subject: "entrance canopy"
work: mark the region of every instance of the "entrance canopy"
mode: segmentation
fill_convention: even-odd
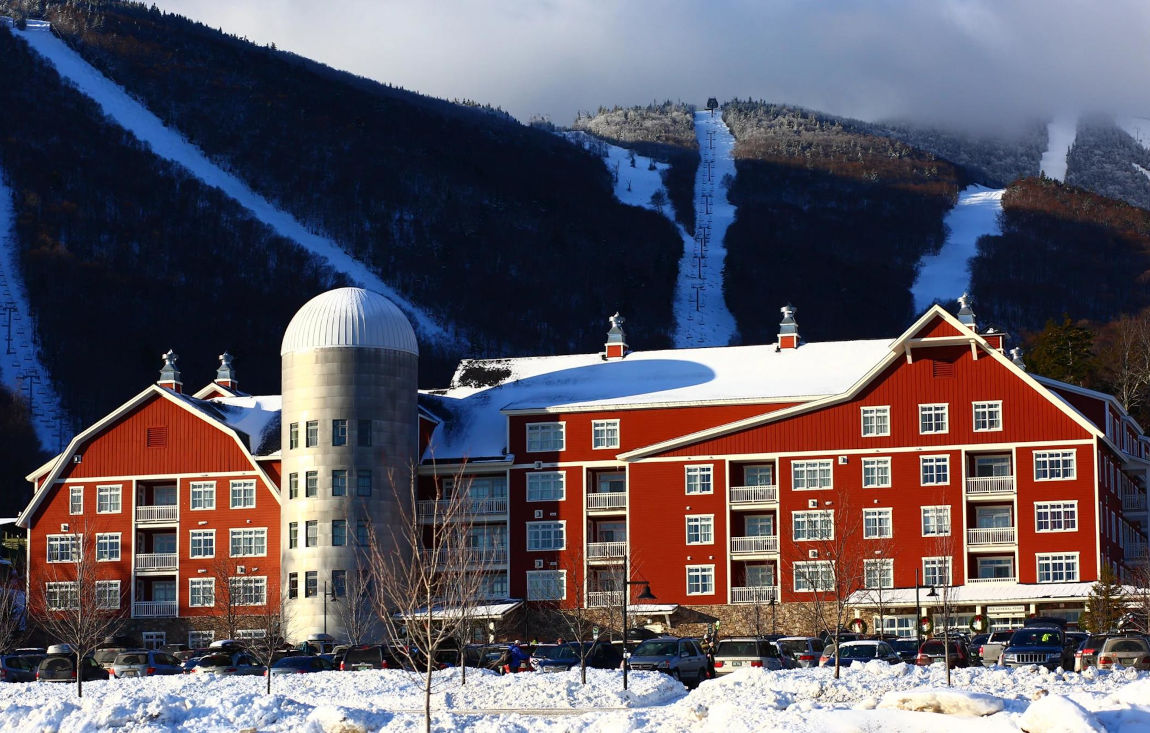
[[[457,620],[465,617],[478,620],[500,620],[521,606],[523,602],[517,599],[507,599],[500,601],[466,607],[436,605],[431,608],[431,618],[435,621]],[[417,610],[408,615],[396,614],[394,618],[405,621],[426,618],[428,611],[426,607]]]

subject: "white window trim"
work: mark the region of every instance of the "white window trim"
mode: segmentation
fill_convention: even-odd
[[[817,491],[830,490],[834,488],[834,464],[833,459],[813,459],[795,460],[791,461],[790,467],[792,478],[792,491]],[[806,486],[799,488],[796,485],[796,467],[801,467],[804,474],[809,471],[813,470],[819,473],[824,466],[829,467],[829,481],[828,485]]]
[[[211,608],[215,606],[215,579],[211,577],[203,578],[188,578],[188,606],[191,608]],[[196,584],[204,585],[211,589],[211,602],[207,604],[198,604],[191,602],[195,596],[192,590]]]
[[[835,531],[834,510],[804,510],[792,512],[792,535],[793,541],[798,542],[827,541],[834,539]],[[826,536],[812,537],[805,537],[801,538],[797,537],[795,532],[796,518],[801,515],[820,515],[820,517],[830,516],[831,520],[830,534]],[[823,523],[820,518],[818,523],[820,527]]]
[[[565,421],[556,421],[554,422],[534,422],[525,424],[525,451],[529,453],[538,453],[561,452],[565,450],[566,444]],[[558,448],[538,448],[533,449],[531,446],[531,436],[533,429],[538,433],[544,425],[552,429],[558,428],[560,439],[560,444]]]
[[[1035,529],[1036,533],[1060,533],[1075,532],[1079,531],[1079,521],[1078,500],[1065,500],[1061,501],[1053,500],[1051,501],[1034,502],[1035,518]],[[1072,507],[1075,523],[1074,529],[1039,529],[1039,508],[1045,508],[1049,512],[1049,508],[1056,505],[1063,508],[1064,513],[1066,507]]]
[[[1077,451],[1071,447],[1071,449],[1034,451],[1033,456],[1034,479],[1036,482],[1059,481],[1069,481],[1077,479]],[[1038,466],[1040,457],[1046,458],[1050,456],[1058,456],[1060,457],[1069,454],[1071,461],[1069,470],[1070,476],[1065,476],[1038,478]]]
[[[888,539],[893,537],[893,509],[889,507],[874,507],[863,509],[863,535],[864,539]],[[885,515],[889,521],[887,523],[889,534],[868,535],[866,530],[867,513]]]
[[[880,405],[870,406],[860,406],[860,433],[862,437],[883,437],[890,436],[890,405]],[[866,418],[868,411],[872,411],[875,416],[881,415],[885,415],[886,428],[885,432],[876,432],[868,433],[866,430]]]
[[[73,533],[66,533],[62,534],[52,534],[46,535],[45,554],[46,563],[60,564],[65,563],[75,563],[79,561],[82,551],[82,546],[81,535]],[[54,540],[60,540],[64,538],[68,538],[71,544],[73,557],[70,559],[52,559],[51,548]]]
[[[600,450],[619,449],[621,442],[620,420],[616,419],[592,420],[592,450]],[[603,445],[596,445],[596,428],[603,427],[605,440]],[[614,444],[605,438],[609,434],[608,429],[613,426],[614,428]]]
[[[84,485],[69,485],[69,515],[72,516],[82,515],[84,512]],[[72,503],[73,495],[78,492],[79,499],[79,511],[72,511]]]
[[[263,557],[267,556],[268,542],[268,531],[266,527],[240,527],[236,528],[230,528],[228,537],[229,545],[229,557]],[[264,534],[264,552],[257,554],[231,554],[233,544],[232,539],[233,533],[240,532],[253,532],[258,534],[261,530]]]
[[[972,404],[972,427],[974,432],[1001,432],[1003,429],[1004,418],[1003,417],[1002,400],[989,400],[985,401],[974,401]],[[981,428],[977,427],[978,422],[977,418],[977,414],[980,407],[989,407],[991,406],[996,407],[998,416],[998,427],[988,428]]]
[[[875,488],[888,488],[892,487],[892,461],[890,457],[872,457],[868,458],[863,458],[861,462],[861,486],[866,489]],[[876,465],[885,465],[886,469],[886,483],[866,484],[866,469],[868,463]]]
[[[948,586],[953,585],[953,569],[954,564],[952,560],[949,556],[933,556],[929,557],[923,557],[921,566],[923,583],[925,588],[928,584],[926,580],[927,576],[927,565],[928,561],[942,561],[945,565],[945,575],[944,582],[939,584],[932,584],[936,587],[942,585]]]
[[[123,504],[123,496],[122,485],[118,484],[104,484],[102,485],[97,485],[97,491],[96,504],[97,514],[118,514],[122,512]],[[117,508],[114,510],[109,509],[105,510],[100,510],[100,500],[101,494],[104,490],[108,490],[108,496],[115,495],[117,499]],[[114,492],[110,491],[114,488]]]
[[[711,545],[715,544],[715,529],[714,514],[699,514],[695,515],[685,515],[685,544],[690,545]],[[690,539],[690,526],[692,520],[696,520],[700,523],[709,523],[709,530],[710,540],[706,541],[696,541],[692,542]]]
[[[233,601],[233,605],[241,607],[258,607],[267,605],[268,597],[267,576],[248,576],[233,576],[228,579],[232,586],[230,590]],[[262,586],[262,600],[252,603],[243,603],[246,592],[242,587],[246,585],[250,585],[259,588]],[[240,600],[234,600],[238,594]]]
[[[1036,579],[1036,583],[1048,584],[1070,582],[1080,582],[1081,574],[1081,566],[1080,553],[1076,551],[1066,551],[1064,552],[1042,553],[1036,553],[1035,557]],[[1044,560],[1048,562],[1056,558],[1072,558],[1074,559],[1075,576],[1073,579],[1061,580],[1041,580],[1041,566]]]
[[[949,433],[949,403],[921,403],[918,405],[919,435],[937,435]],[[936,412],[938,408],[942,408],[942,412],[945,417],[945,425],[943,430],[923,430],[923,420],[924,408],[928,408],[932,413]]]
[[[526,522],[525,534],[526,546],[527,551],[534,552],[544,552],[565,550],[567,545],[566,520],[548,520],[542,521]],[[531,534],[530,529],[532,525],[538,525],[541,524],[555,524],[560,525],[562,529],[563,541],[562,545],[558,547],[536,548],[531,547]]]
[[[685,495],[698,496],[710,495],[714,493],[714,464],[694,464],[684,466],[684,489]],[[690,477],[693,472],[697,473],[700,478],[705,474],[708,478],[707,484],[709,488],[705,491],[699,490],[694,491],[690,490]],[[697,485],[702,482],[696,481]]]
[[[112,533],[96,533],[96,545],[95,549],[97,562],[119,562],[122,557],[122,533],[118,532]],[[116,553],[116,557],[102,558],[100,556],[99,547],[101,538],[109,538],[115,536]]]
[[[863,571],[864,589],[869,590],[885,590],[894,588],[894,558],[874,558],[863,560]],[[871,585],[866,582],[871,568],[878,566],[879,585]],[[887,574],[885,569],[889,569],[889,585],[883,584],[883,579]]]
[[[527,600],[534,601],[547,601],[566,600],[567,583],[566,570],[536,570],[526,572],[527,577],[526,588]],[[532,577],[538,578],[541,576],[550,576],[557,577],[557,584],[560,594],[558,597],[539,597],[532,595]]]
[[[833,590],[835,583],[834,571],[830,560],[805,560],[792,562],[792,587],[796,593],[825,593]],[[812,574],[816,580],[812,587],[798,588],[798,582],[800,578],[806,583],[811,580]],[[821,587],[821,581],[827,580],[826,587]],[[823,568],[829,571],[824,579]]]
[[[920,531],[923,537],[947,537],[951,536],[953,530],[952,515],[950,505],[929,505],[920,507]],[[937,533],[927,534],[925,531],[925,524],[924,520],[926,510],[935,510],[940,509],[946,510],[947,526],[947,533]]]
[[[258,501],[258,483],[253,479],[234,479],[229,482],[229,509],[253,509],[257,507]],[[245,484],[252,484],[252,503],[249,505],[244,504],[236,505],[236,488],[243,489]]]
[[[951,486],[950,456],[945,454],[943,455],[926,455],[920,456],[920,485],[925,487],[928,486]],[[934,481],[930,482],[925,482],[924,469],[927,460],[936,461],[940,458],[946,467],[947,480],[943,482]]]
[[[115,610],[121,608],[123,603],[121,592],[121,581],[118,579],[102,579],[96,581],[95,593],[96,603],[96,607],[101,610]],[[116,600],[116,606],[99,603],[101,595],[101,585],[104,589],[104,593],[108,593],[110,589],[114,589],[114,596]]]
[[[704,596],[715,595],[717,588],[717,581],[715,571],[715,564],[693,564],[685,566],[686,595],[691,596]],[[705,574],[709,572],[710,580],[710,590],[690,592],[690,578],[692,570],[701,572]]]
[[[189,483],[189,507],[191,511],[208,511],[215,510],[216,506],[216,481],[194,481]],[[211,505],[198,507],[194,506],[194,497],[198,486],[202,493],[205,487],[210,487],[210,491],[205,495],[210,495],[211,499]]]
[[[196,559],[207,559],[215,557],[216,539],[216,529],[194,529],[189,531],[189,558]],[[212,539],[212,554],[208,555],[196,555],[192,553],[195,546],[194,537],[196,534],[210,535]]]
[[[45,603],[47,610],[56,611],[79,610],[79,590],[77,581],[51,581],[45,583]],[[73,601],[76,605],[59,605],[59,593],[67,594],[67,598]]]
[[[531,472],[526,474],[525,485],[525,491],[526,501],[531,502],[543,502],[564,501],[566,498],[566,473],[563,471],[547,471],[543,472]],[[559,489],[558,497],[553,498],[532,498],[531,491],[532,477],[545,477],[549,478],[558,477]]]

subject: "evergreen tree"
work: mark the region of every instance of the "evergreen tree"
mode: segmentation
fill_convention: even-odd
[[[1098,580],[1094,585],[1087,599],[1087,607],[1080,617],[1079,626],[1093,633],[1104,632],[1115,628],[1127,609],[1124,586],[1120,583],[1112,570],[1107,566],[1103,566]]]
[[[1072,322],[1068,315],[1063,314],[1062,322],[1048,320],[1043,330],[1034,337],[1027,355],[1027,362],[1031,371],[1050,378],[1086,387],[1097,379],[1097,362],[1094,352],[1094,335],[1085,322]]]

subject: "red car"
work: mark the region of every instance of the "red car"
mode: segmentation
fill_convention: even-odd
[[[931,639],[923,643],[916,658],[916,664],[920,666],[928,666],[935,663],[942,664],[946,663],[946,651],[944,651],[944,639]],[[949,648],[949,668],[968,667],[972,663],[966,645],[957,641],[950,641],[946,643]]]

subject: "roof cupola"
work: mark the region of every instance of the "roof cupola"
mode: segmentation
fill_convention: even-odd
[[[797,310],[794,306],[788,304],[780,308],[783,317],[779,325],[778,340],[778,349],[794,349],[798,347],[799,343],[799,335],[797,323],[794,317]]]
[[[182,393],[182,388],[181,373],[176,366],[179,356],[170,348],[166,353],[162,355],[163,363],[159,376],[158,385],[164,387],[168,388],[178,393]]]
[[[977,332],[977,328],[976,317],[970,306],[972,300],[968,293],[964,292],[957,300],[960,307],[957,316],[960,323]]]
[[[238,380],[236,376],[235,370],[232,364],[233,356],[226,351],[218,356],[220,364],[217,370],[214,382],[219,385],[233,391],[238,388]]]
[[[1026,365],[1022,357],[1023,351],[1020,347],[1013,347],[1009,352],[1011,360],[1014,364],[1016,366],[1023,370],[1027,369]]]
[[[609,318],[611,326],[608,332],[605,347],[605,359],[623,359],[628,351],[625,334],[623,328],[626,319],[617,312]]]

